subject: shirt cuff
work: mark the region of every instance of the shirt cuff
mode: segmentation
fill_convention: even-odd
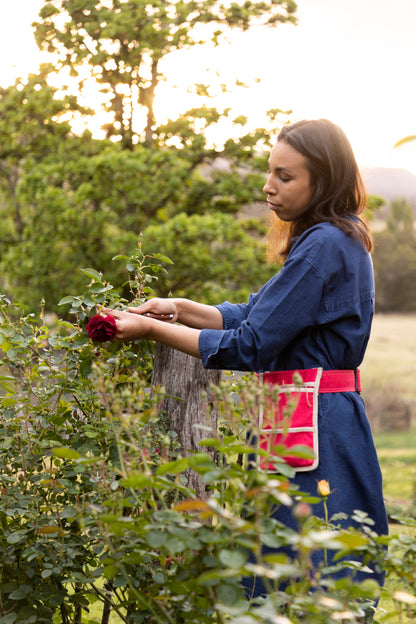
[[[215,358],[219,350],[219,346],[226,330],[218,330],[204,329],[200,331],[199,338],[199,349],[202,363],[204,368],[213,369],[222,369],[222,365],[216,365]]]

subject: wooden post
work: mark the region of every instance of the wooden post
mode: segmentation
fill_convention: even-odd
[[[152,386],[160,386],[166,388],[166,397],[161,408],[166,410],[172,430],[177,433],[181,456],[187,456],[191,452],[203,450],[215,456],[215,450],[197,446],[202,439],[215,436],[217,431],[217,414],[210,401],[210,384],[218,384],[221,378],[221,371],[204,370],[200,360],[176,350],[157,343],[155,353]],[[200,476],[192,471],[187,471],[188,486],[195,490],[198,497],[203,498],[207,496],[206,487]],[[201,394],[204,389],[207,393],[208,401],[203,400]],[[202,425],[205,429],[200,429],[197,425]]]

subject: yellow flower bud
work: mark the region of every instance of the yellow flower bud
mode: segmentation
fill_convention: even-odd
[[[317,485],[317,491],[319,495],[323,498],[324,498],[328,497],[330,493],[330,489],[329,484],[326,480],[320,480]]]

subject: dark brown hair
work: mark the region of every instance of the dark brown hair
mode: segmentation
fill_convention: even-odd
[[[326,119],[300,121],[282,128],[278,136],[278,141],[284,141],[304,156],[311,176],[311,183],[315,189],[310,205],[304,214],[294,222],[283,222],[277,218],[269,233],[269,257],[286,259],[293,244],[293,239],[299,236],[309,228],[317,223],[328,222],[332,223],[340,229],[360,241],[367,250],[371,251],[373,247],[372,237],[367,224],[363,218],[359,216],[365,210],[367,203],[367,195],[350,143],[341,128]]]

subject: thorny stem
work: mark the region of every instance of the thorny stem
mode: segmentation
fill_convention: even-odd
[[[325,496],[323,499],[324,513],[325,527],[328,528],[328,514],[327,501]],[[324,547],[324,560],[325,566],[326,568],[328,564],[327,557],[327,549],[328,548]]]
[[[214,604],[217,602],[215,594],[212,587],[209,587],[208,592],[209,596],[211,600],[212,604]],[[216,612],[218,624],[225,624],[225,622],[220,612],[216,610]]]
[[[123,615],[120,608],[111,600],[111,591],[109,591],[106,583],[106,590],[104,591],[99,588],[94,584],[92,582],[91,586],[96,594],[102,599],[105,605],[107,604],[109,608],[113,610],[118,615],[123,619]],[[102,624],[105,622],[103,618]],[[112,590],[115,595],[116,592]],[[104,619],[104,614],[103,617]]]

